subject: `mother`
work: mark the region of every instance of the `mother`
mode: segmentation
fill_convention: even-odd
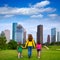
[[[25,48],[28,47],[28,58],[31,58],[32,52],[32,47],[34,46],[35,48],[35,44],[31,33],[30,35],[29,33],[28,38],[26,41]]]

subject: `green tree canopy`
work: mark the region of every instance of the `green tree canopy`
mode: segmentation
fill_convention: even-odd
[[[7,42],[5,35],[3,31],[2,31],[0,35],[0,49],[5,49],[6,45],[6,40]]]
[[[14,40],[10,40],[10,42],[8,44],[8,48],[11,49],[16,49],[17,47],[17,42]]]

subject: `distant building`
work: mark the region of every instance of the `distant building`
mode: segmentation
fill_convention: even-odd
[[[16,40],[16,35],[17,23],[13,23],[12,28],[12,39],[15,40]]]
[[[57,37],[56,28],[52,28],[51,31],[51,42],[53,42],[53,43],[57,41]]]
[[[26,30],[24,28],[24,33],[23,44],[25,44],[26,40]]]
[[[38,25],[37,28],[37,43],[38,41],[43,44],[43,25]]]
[[[47,38],[47,43],[50,44],[50,35],[48,35]]]
[[[26,39],[26,34],[24,29],[22,25],[15,23],[13,25],[13,40],[17,41],[18,42],[22,42],[20,43],[24,44]],[[14,31],[14,29],[15,29],[15,30]]]
[[[6,30],[4,32],[7,40],[7,44],[10,40],[10,30]]]
[[[21,42],[23,45],[23,33],[24,35],[23,27],[20,25],[17,26],[16,35],[16,40],[17,42]]]
[[[60,32],[57,32],[57,42],[60,42]]]

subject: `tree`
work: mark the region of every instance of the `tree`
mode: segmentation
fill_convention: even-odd
[[[2,30],[0,37],[0,49],[5,49],[6,47],[6,40],[7,42],[5,35],[3,31]]]
[[[9,40],[11,41],[8,43],[8,49],[16,49],[17,47],[17,42],[13,40]]]

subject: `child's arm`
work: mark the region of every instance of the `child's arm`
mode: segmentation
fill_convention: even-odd
[[[24,48],[26,47],[20,46],[23,48]]]
[[[36,47],[37,49],[37,45],[36,43]]]

